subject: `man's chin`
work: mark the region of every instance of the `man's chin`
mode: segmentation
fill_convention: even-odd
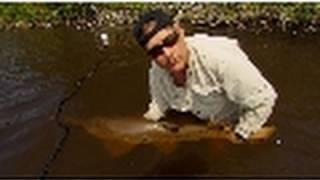
[[[180,73],[185,70],[185,67],[180,65],[179,67],[178,65],[173,67],[169,70],[172,74]]]

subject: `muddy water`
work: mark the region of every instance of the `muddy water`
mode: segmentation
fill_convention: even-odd
[[[93,33],[78,33],[74,31],[66,29],[59,29],[61,30],[49,31],[40,30],[9,32],[0,32],[0,84],[1,88],[0,105],[0,171],[0,175],[16,175],[20,174],[29,175],[39,175],[43,169],[57,143],[63,134],[63,130],[58,126],[57,121],[60,102],[69,94],[73,91],[74,83],[80,77],[88,71],[95,62],[99,60],[99,52],[95,46],[94,37]],[[79,46],[84,50],[78,51]]]
[[[191,115],[170,114],[166,121],[173,121],[179,125],[179,129],[169,130],[161,126],[156,126],[140,117],[145,110],[148,102],[147,73],[148,64],[145,56],[126,34],[123,30],[109,30],[110,48],[100,48],[97,36],[99,32],[79,32],[68,29],[58,29],[56,30],[0,32],[0,60],[1,84],[0,109],[0,175],[42,175],[46,169],[50,176],[60,175],[83,176],[190,175],[225,176],[319,176],[320,158],[319,132],[320,128],[318,112],[320,108],[319,102],[320,76],[319,50],[320,40],[319,36],[295,37],[285,34],[278,33],[258,35],[247,33],[221,32],[209,32],[215,34],[225,34],[239,39],[243,48],[262,72],[276,88],[280,98],[269,122],[277,127],[276,133],[266,142],[241,145],[232,145],[218,138],[219,132],[210,130]],[[64,130],[57,122],[65,122],[70,129],[70,133],[66,134]],[[63,136],[67,136],[64,145],[57,151],[57,147]]]

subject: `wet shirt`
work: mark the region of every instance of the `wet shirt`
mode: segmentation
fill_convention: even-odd
[[[151,100],[148,112],[144,115],[147,119],[158,120],[165,116],[167,109],[173,109],[183,112],[191,112],[199,118],[217,123],[221,121],[236,118],[237,120],[234,131],[246,139],[253,133],[259,130],[267,120],[271,113],[277,97],[277,94],[271,84],[266,80],[255,66],[250,61],[247,56],[240,48],[236,40],[225,37],[210,37],[206,35],[194,35],[196,36],[186,38],[187,45],[190,51],[190,57],[188,63],[186,87],[179,87],[174,84],[174,81],[169,72],[161,68],[153,61],[149,73],[149,81]]]

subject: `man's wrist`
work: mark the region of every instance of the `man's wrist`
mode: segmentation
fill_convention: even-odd
[[[245,138],[240,134],[236,132],[234,132],[235,136],[237,139],[238,140],[244,142],[248,140]]]
[[[159,109],[152,108],[150,109],[143,115],[144,117],[145,118],[149,120],[157,121],[161,119],[164,115],[160,110],[159,112]]]
[[[234,132],[234,133],[239,135],[240,136],[242,137],[240,138],[247,139],[248,139],[251,134],[251,131],[247,128],[244,127],[243,124],[239,124],[235,127]]]

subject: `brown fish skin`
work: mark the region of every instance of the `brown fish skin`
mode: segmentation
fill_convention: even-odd
[[[163,153],[168,154],[172,153],[176,148],[179,143],[188,141],[191,142],[199,141],[203,139],[211,139],[216,142],[223,142],[231,144],[257,144],[266,142],[274,133],[276,129],[274,126],[268,126],[264,127],[259,131],[251,136],[246,142],[240,142],[233,139],[233,132],[230,125],[226,125],[209,127],[207,124],[201,123],[190,123],[179,124],[167,121],[153,122],[147,121],[139,117],[119,117],[107,118],[102,117],[98,118],[81,120],[68,120],[68,122],[74,126],[83,128],[90,134],[103,141],[107,152],[115,158],[128,153],[138,145],[146,144],[150,144],[156,147]]]

